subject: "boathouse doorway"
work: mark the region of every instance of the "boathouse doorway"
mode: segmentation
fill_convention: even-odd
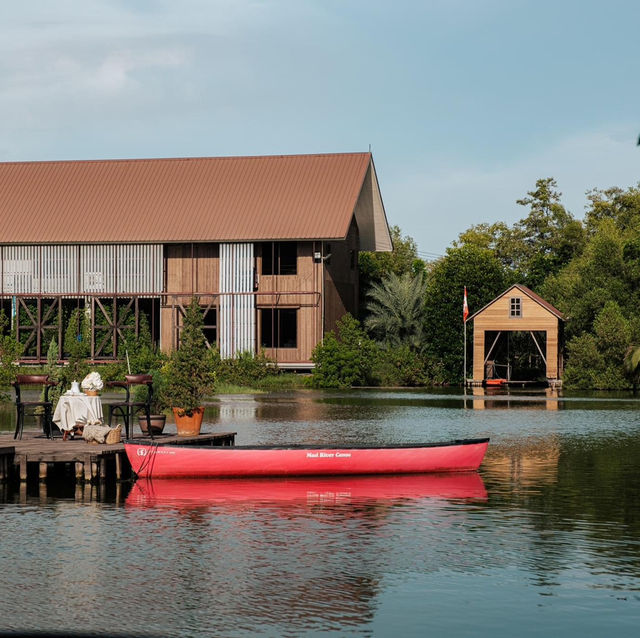
[[[519,382],[524,384],[547,383],[545,354],[547,345],[547,331],[534,331],[528,332],[504,331],[489,331],[485,332],[484,380],[489,381],[501,380],[514,384]]]

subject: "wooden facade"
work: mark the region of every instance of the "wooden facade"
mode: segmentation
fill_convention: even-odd
[[[544,361],[548,383],[554,383],[561,379],[563,370],[562,335],[562,326],[564,319],[562,313],[524,286],[514,285],[468,319],[473,322],[473,368],[472,381],[475,385],[487,380],[487,363],[491,360],[492,348],[500,334],[506,332],[529,332]],[[544,348],[536,338],[534,333],[545,333]],[[497,334],[493,343],[488,343],[486,337],[489,332]]]
[[[265,266],[265,254],[273,255],[275,246],[281,246],[286,242],[258,242],[253,245],[255,258],[252,267],[253,288],[250,292],[226,293],[221,292],[219,260],[220,246],[215,244],[167,246],[165,265],[166,288],[161,311],[161,343],[164,350],[172,350],[178,342],[181,318],[192,295],[197,296],[205,313],[205,323],[216,343],[210,344],[220,346],[219,324],[221,311],[221,301],[226,297],[247,296],[254,314],[255,336],[254,352],[260,350],[284,367],[309,367],[312,352],[326,331],[334,329],[337,321],[347,312],[356,314],[358,305],[358,227],[353,221],[346,241],[327,241],[287,242],[295,251],[295,273],[280,274]],[[295,319],[295,343],[282,343],[280,320],[284,313]],[[232,343],[231,351],[240,352]],[[266,334],[268,327],[273,334]]]

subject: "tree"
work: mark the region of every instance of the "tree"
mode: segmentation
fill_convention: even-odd
[[[635,254],[635,246],[629,234],[620,230],[611,219],[605,219],[599,223],[597,231],[590,236],[583,252],[557,274],[550,276],[540,290],[540,294],[567,315],[566,335],[568,339],[588,331],[592,331],[596,317],[609,301],[617,303],[626,318],[633,316],[640,303],[640,270]]]
[[[416,243],[410,236],[402,236],[401,230],[397,225],[390,228],[390,232],[393,245],[393,250],[389,252],[374,252],[364,251],[360,253],[358,260],[360,283],[360,288],[364,299],[370,286],[381,281],[383,277],[391,273],[398,275],[406,273],[417,274],[425,270],[425,264],[418,256]]]
[[[624,190],[618,187],[612,187],[604,190],[594,189],[586,193],[591,205],[585,216],[585,225],[588,235],[596,234],[601,223],[606,220],[613,222],[620,231],[630,231],[636,235],[640,232],[640,182],[638,185]]]
[[[446,379],[451,382],[461,382],[463,375],[463,365],[464,349],[462,312],[463,290],[467,286],[469,307],[472,313],[480,309],[504,290],[506,279],[504,268],[491,250],[467,244],[462,246],[449,248],[445,257],[436,262],[428,276],[427,290],[425,331],[430,353],[443,364]]]
[[[85,310],[81,308],[76,308],[71,313],[64,336],[64,348],[69,364],[60,369],[58,376],[61,391],[68,389],[73,381],[81,382],[89,371],[88,358],[91,352],[90,345],[91,335],[89,321]]]
[[[0,402],[9,399],[9,395],[8,390],[12,381],[14,380],[17,369],[16,361],[21,355],[24,347],[17,341],[15,333],[6,333],[9,325],[9,321],[3,310],[0,310]]]
[[[522,283],[537,291],[548,276],[557,272],[581,252],[584,246],[585,236],[582,224],[571,216],[561,204],[556,182],[552,177],[537,180],[535,190],[529,191],[526,196],[515,203],[530,208],[529,214],[510,227],[502,222],[491,224],[480,224],[472,227],[460,235],[458,241],[453,245],[460,246],[468,244],[491,250],[509,273],[509,283]]]
[[[383,343],[393,347],[405,345],[416,351],[424,348],[424,325],[426,286],[426,279],[422,273],[416,275],[406,272],[401,275],[390,272],[379,282],[372,285],[368,294],[369,301],[366,306],[367,316],[364,323],[367,328],[379,343]]]
[[[212,359],[209,355],[203,330],[203,313],[195,296],[186,310],[178,348],[171,353],[169,361],[166,367],[166,399],[169,405],[178,409],[179,416],[186,415],[191,417],[194,411],[202,406],[203,401],[207,394],[213,392],[216,378],[212,363]]]
[[[325,335],[323,342],[317,345],[312,354],[312,360],[315,364],[311,382],[314,387],[325,388],[344,388],[360,385],[367,385],[373,383],[373,373],[378,357],[378,352],[375,342],[368,337],[358,321],[348,313],[337,322],[336,333],[331,331]]]
[[[631,384],[625,374],[625,361],[628,355],[634,332],[633,326],[623,315],[617,303],[609,301],[598,314],[594,322],[594,332],[574,337],[568,344],[568,361],[565,373],[565,385],[570,388],[625,389]]]

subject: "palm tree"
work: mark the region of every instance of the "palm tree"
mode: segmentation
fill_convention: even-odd
[[[408,272],[401,275],[390,272],[378,283],[373,284],[367,296],[369,300],[366,307],[369,314],[363,323],[378,341],[393,347],[403,345],[407,345],[415,350],[421,350],[424,345],[424,328],[426,279],[422,273],[414,275]]]

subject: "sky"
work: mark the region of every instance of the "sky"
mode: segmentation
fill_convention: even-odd
[[[261,155],[372,151],[388,221],[416,241],[420,256],[429,259],[442,255],[458,235],[475,223],[515,222],[528,212],[516,203],[540,178],[555,177],[565,206],[576,218],[583,218],[588,190],[613,186],[627,188],[640,182],[640,4],[637,0],[421,0],[85,0],[24,0],[0,3],[0,161]]]

